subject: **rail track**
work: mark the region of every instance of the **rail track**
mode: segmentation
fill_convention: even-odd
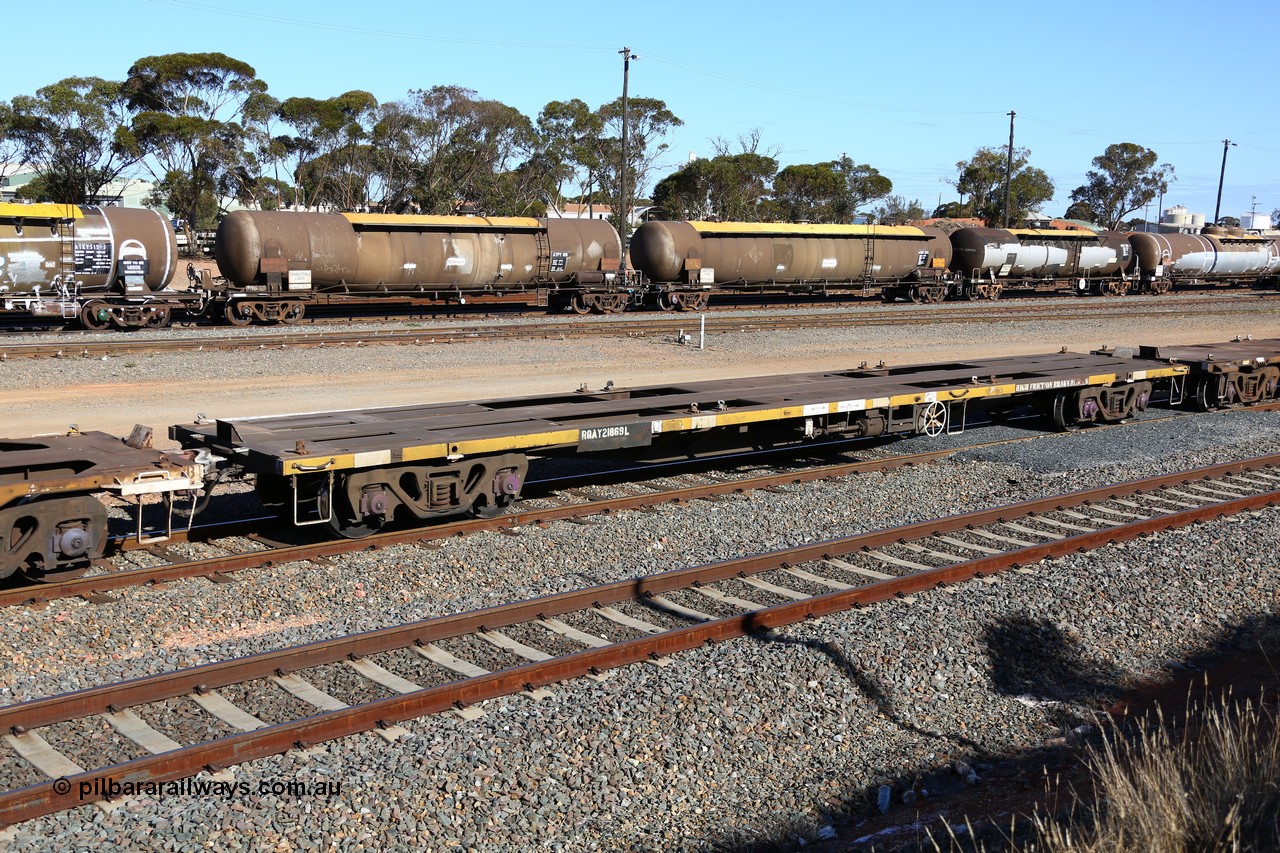
[[[558,496],[524,501],[515,511],[492,518],[470,518],[418,528],[380,533],[359,540],[342,539],[300,544],[284,544],[253,533],[253,521],[217,525],[197,537],[202,540],[212,536],[246,536],[261,548],[258,550],[107,572],[83,577],[0,590],[0,608],[37,605],[72,596],[101,601],[111,591],[196,577],[222,581],[235,572],[291,562],[318,561],[347,553],[404,544],[423,543],[485,531],[506,530],[560,520],[583,520],[590,516],[697,500],[712,500],[725,495],[842,477],[852,474],[886,470],[931,462],[957,452],[956,447],[895,457],[822,466],[803,470],[743,478],[719,478],[714,482],[665,489],[640,485],[648,491],[612,497],[593,496],[571,486]],[[197,531],[182,531],[170,542],[189,541]],[[535,500],[556,505],[537,508],[526,508]],[[163,547],[152,552],[166,554]]]
[[[17,606],[42,606],[59,599],[78,597],[96,603],[112,600],[109,593],[128,588],[202,577],[218,583],[232,581],[234,573],[292,562],[321,562],[342,554],[406,544],[420,544],[487,531],[511,531],[520,527],[569,520],[583,522],[591,516],[650,508],[666,504],[706,500],[758,490],[776,490],[793,485],[932,463],[958,452],[1039,440],[1059,433],[1041,433],[1021,437],[864,460],[836,463],[764,475],[737,477],[719,471],[708,474],[700,469],[709,464],[723,464],[724,457],[677,464],[670,474],[656,468],[614,469],[591,477],[571,476],[549,481],[530,480],[526,496],[510,512],[491,518],[465,518],[421,527],[381,532],[359,539],[340,538],[316,542],[284,543],[262,533],[276,522],[273,517],[242,518],[175,530],[163,544],[147,544],[130,537],[114,537],[108,557],[142,550],[161,562],[135,568],[116,568],[75,578],[0,588],[0,609]],[[229,553],[192,560],[184,559],[169,546],[193,542],[206,543]],[[701,478],[713,481],[665,488],[635,478]],[[614,484],[642,490],[611,497],[583,489]],[[256,549],[231,551],[232,546],[217,543],[221,538],[252,541]],[[1141,419],[1143,424],[1204,414],[1173,413]],[[771,456],[794,451],[787,449],[740,455],[742,459]],[[1280,403],[1273,402],[1247,407],[1253,411],[1280,411]],[[1095,431],[1125,429],[1133,423],[1092,426]],[[835,452],[841,449],[838,442],[820,449]]]
[[[555,319],[503,324],[490,323],[379,330],[252,330],[247,332],[155,337],[138,334],[91,340],[88,334],[63,333],[56,342],[0,342],[0,361],[30,358],[96,358],[178,351],[305,349],[309,348],[449,344],[486,340],[563,339],[589,337],[656,337],[698,334],[700,321],[695,315],[632,316],[589,319]],[[1109,304],[1044,302],[1008,306],[982,305],[926,309],[900,308],[888,311],[829,311],[821,313],[789,313],[770,316],[740,316],[736,311],[705,316],[706,333],[787,331],[821,326],[828,329],[904,325],[923,323],[950,324],[995,321],[1014,322],[1145,317],[1173,317],[1235,312],[1243,300],[1251,306],[1280,300],[1280,294],[1235,294],[1228,296],[1185,298],[1167,302],[1127,300]]]
[[[705,644],[764,634],[780,627],[942,587],[1059,557],[1231,514],[1260,510],[1280,504],[1280,454],[1050,497],[614,583],[292,647],[0,707],[2,740],[46,780],[0,794],[0,825],[10,825],[64,809],[156,790],[155,786],[207,772],[229,785],[235,765],[371,730],[391,741],[408,734],[400,722],[436,713],[478,714],[477,702],[521,692],[537,699],[547,685],[580,677],[607,678],[611,669],[642,662],[664,665],[676,654]],[[136,745],[142,756],[114,765],[85,768],[63,755],[39,733],[45,726],[97,717]],[[185,698],[236,733],[185,746],[146,723],[149,704]],[[217,692],[225,687],[250,684],[255,691],[285,690],[312,711],[295,719],[268,723]],[[385,696],[351,706],[326,691],[318,667],[350,669]],[[509,664],[489,671],[466,659],[468,647],[496,649]]]

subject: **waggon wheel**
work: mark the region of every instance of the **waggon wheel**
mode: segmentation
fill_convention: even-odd
[[[667,312],[674,311],[679,305],[680,301],[679,294],[667,292],[663,292],[658,294],[656,301],[657,306],[660,311]]]
[[[580,293],[574,293],[569,303],[569,308],[570,312],[580,315],[584,315],[591,312],[594,306],[594,300],[590,300],[586,294]]]
[[[301,302],[295,302],[286,304],[280,316],[280,323],[290,325],[298,323],[305,315],[305,304]]]
[[[247,326],[253,321],[253,314],[251,309],[246,303],[238,302],[228,302],[224,309],[224,316],[228,323],[234,326],[241,327]]]
[[[90,301],[83,306],[80,313],[80,320],[84,328],[95,331],[100,331],[109,328],[111,322],[109,309],[105,302],[97,301]]]

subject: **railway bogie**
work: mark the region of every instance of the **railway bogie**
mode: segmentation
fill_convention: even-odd
[[[206,466],[194,457],[163,453],[149,449],[151,430],[139,427],[126,441],[98,432],[29,438],[22,440],[0,440],[0,579],[20,572],[31,580],[54,580],[82,574],[103,552],[107,542],[107,512],[94,493],[106,491],[135,502],[138,513],[136,535],[142,539],[141,508],[146,496],[192,494],[202,488]],[[168,530],[162,534],[150,534],[156,542],[170,535]]]

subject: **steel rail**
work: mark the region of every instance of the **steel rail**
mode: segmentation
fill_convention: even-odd
[[[806,470],[709,483],[658,492],[601,499],[540,509],[524,509],[491,518],[474,518],[373,535],[359,539],[344,539],[281,547],[177,563],[117,571],[49,583],[39,583],[0,591],[0,608],[44,603],[68,597],[98,595],[114,590],[188,578],[224,575],[247,569],[298,562],[402,544],[423,543],[472,533],[512,528],[592,515],[695,500],[747,491],[840,477],[855,473],[875,472],[931,462],[971,447],[934,450],[896,457],[845,463]]]
[[[421,716],[716,642],[767,632],[780,627],[1016,567],[1222,516],[1278,504],[1280,491],[1271,490],[1060,539],[718,619],[382,699],[45,782],[0,795],[0,825],[8,825],[89,802],[79,795],[80,786],[106,780],[129,785],[162,783],[382,727]],[[1125,495],[1280,464],[1280,456],[1271,456],[1051,497],[853,537],[660,574],[306,645],[0,708],[0,727],[17,733],[56,722],[111,711],[250,680],[438,640],[656,594],[701,583],[748,575],[857,550]]]
[[[692,314],[679,317],[598,319],[594,321],[556,321],[503,325],[485,324],[451,328],[444,327],[408,330],[324,331],[277,332],[173,338],[128,339],[72,343],[0,344],[0,361],[21,358],[83,358],[167,352],[230,349],[276,350],[333,347],[359,347],[377,344],[418,345],[459,343],[480,340],[520,340],[573,337],[673,335],[690,329],[697,319]],[[1026,305],[1007,308],[983,307],[840,313],[794,314],[770,317],[739,317],[714,315],[706,318],[706,330],[711,333],[790,330],[812,327],[816,324],[837,328],[905,325],[925,322],[954,324],[997,320],[1011,322],[1090,319],[1142,316],[1181,316],[1194,308],[1191,304],[1169,305],[1148,302],[1137,310],[1129,303],[1113,306]],[[1221,298],[1202,301],[1228,311]]]
[[[42,605],[62,598],[99,596],[117,590],[196,577],[219,577],[243,570],[328,557],[394,545],[422,543],[453,537],[639,508],[690,501],[741,492],[842,477],[855,473],[870,473],[932,462],[962,451],[987,448],[1043,438],[1036,435],[879,459],[867,460],[668,490],[647,495],[632,495],[616,498],[589,499],[581,503],[543,509],[526,509],[486,519],[470,518],[417,528],[381,533],[357,540],[343,539],[303,545],[269,547],[261,551],[117,571],[48,583],[36,583],[10,589],[0,589],[0,607]],[[1189,416],[1182,412],[1137,422],[1100,425],[1093,429],[1114,429]],[[1246,407],[1250,411],[1272,411],[1280,409],[1280,402],[1268,402]],[[172,543],[191,541],[187,531],[176,531]],[[246,522],[234,521],[223,524],[234,532]],[[124,546],[120,550],[147,550],[147,546]],[[1241,409],[1230,409],[1201,414],[1222,413]]]

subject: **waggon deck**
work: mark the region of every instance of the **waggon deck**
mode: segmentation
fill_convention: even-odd
[[[750,424],[882,410],[937,401],[945,403],[1016,396],[1053,390],[1182,375],[1187,367],[1110,354],[1065,353],[985,359],[948,363],[718,380],[636,388],[475,401],[221,420],[211,424],[173,426],[169,435],[186,447],[204,446],[232,456],[250,471],[285,475],[361,468],[507,452],[574,448],[584,451],[651,444],[654,436]]]
[[[5,506],[18,498],[70,492],[107,490],[126,495],[191,488],[201,478],[199,469],[160,451],[129,446],[120,439],[101,432],[86,432],[67,435],[42,436],[17,440],[0,439],[0,506]]]
[[[1253,368],[1264,365],[1280,363],[1280,339],[1259,339],[1194,345],[1142,346],[1139,352],[1140,357],[1158,359],[1173,363],[1182,363],[1201,371],[1214,372],[1231,371],[1242,367]]]

